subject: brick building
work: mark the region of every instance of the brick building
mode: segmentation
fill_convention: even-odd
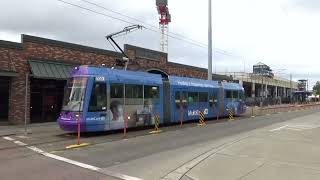
[[[108,67],[113,66],[117,58],[122,58],[122,54],[107,50],[90,47],[48,39],[27,35],[22,35],[20,43],[5,41],[0,41],[0,123],[19,124],[23,124],[26,118],[27,123],[55,121],[60,111],[62,102],[64,89],[70,70],[79,65],[104,65]],[[169,62],[166,54],[161,52],[151,50],[129,45],[124,46],[125,51],[133,62],[128,68],[130,70],[136,70],[162,74],[163,76],[174,75],[201,78],[205,79],[207,76],[207,69]],[[213,79],[220,80],[230,80],[229,76],[213,75]]]

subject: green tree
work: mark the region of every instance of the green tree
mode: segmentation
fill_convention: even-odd
[[[317,81],[315,85],[313,87],[313,91],[317,94],[315,95],[320,95],[320,81]]]

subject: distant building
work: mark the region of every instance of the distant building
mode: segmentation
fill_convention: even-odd
[[[302,80],[298,80],[298,90],[301,91],[307,91],[307,85],[308,81],[304,79],[300,79]]]
[[[312,95],[312,91],[308,91],[308,80],[304,79],[300,79],[299,81],[298,79],[298,87],[297,91],[294,91],[293,96],[295,100],[296,101],[302,103],[306,102],[308,101],[308,97]]]
[[[275,104],[283,103],[287,103],[291,102],[293,92],[298,89],[298,83],[294,82],[290,79],[287,79],[275,76],[274,75],[271,68],[267,65],[261,62],[253,65],[253,73],[240,72],[236,72],[224,73],[226,75],[232,76],[233,79],[243,85],[245,91],[246,101],[247,105],[261,105],[261,102],[263,102],[262,105]]]
[[[274,76],[273,72],[272,74],[272,69],[267,65],[263,63],[260,62],[255,65],[253,65],[253,74],[256,75],[261,75],[267,77],[273,78]]]

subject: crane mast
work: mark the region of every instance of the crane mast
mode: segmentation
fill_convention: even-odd
[[[169,12],[168,5],[168,1],[166,0],[156,0],[157,12],[158,10],[159,18],[160,37],[160,50],[163,52],[168,52],[168,38],[169,28],[169,24],[171,21],[171,15]]]

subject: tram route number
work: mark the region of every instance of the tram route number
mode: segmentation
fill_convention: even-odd
[[[104,82],[105,81],[105,77],[103,76],[96,76],[95,79],[97,82]]]

